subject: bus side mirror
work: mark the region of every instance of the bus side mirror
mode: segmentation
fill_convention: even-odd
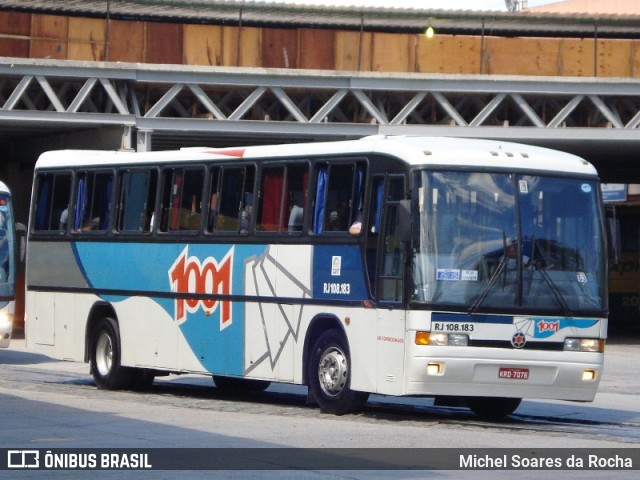
[[[406,244],[410,244],[412,237],[411,207],[411,200],[406,199],[404,200],[400,200],[398,210],[398,223],[400,238],[402,242]]]

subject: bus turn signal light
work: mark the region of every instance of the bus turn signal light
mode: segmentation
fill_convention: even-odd
[[[469,335],[452,333],[437,333],[422,331],[416,331],[415,341],[416,345],[452,346],[467,346],[469,341]]]

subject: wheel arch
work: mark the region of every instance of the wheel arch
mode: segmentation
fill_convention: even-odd
[[[345,339],[347,344],[347,348],[349,348],[347,335],[343,325],[339,318],[333,314],[327,314],[325,313],[316,315],[311,321],[307,331],[304,343],[302,364],[303,366],[303,384],[308,385],[308,377],[307,366],[310,359],[311,351],[316,341],[325,331],[332,330],[337,330]]]
[[[98,322],[104,318],[111,318],[116,323],[115,327],[117,327],[118,320],[117,319],[116,313],[112,305],[107,302],[96,302],[92,307],[89,313],[87,320],[85,334],[85,344],[84,359],[85,363],[89,362],[91,355],[91,349],[93,333]]]

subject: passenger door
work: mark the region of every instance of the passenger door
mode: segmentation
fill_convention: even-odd
[[[405,339],[405,313],[403,306],[405,267],[405,250],[400,238],[399,217],[399,203],[405,197],[404,174],[388,174],[383,178],[374,178],[370,204],[371,206],[368,243],[373,236],[377,237],[376,246],[377,251],[373,286],[377,302],[377,392],[385,394],[399,394],[403,392]]]

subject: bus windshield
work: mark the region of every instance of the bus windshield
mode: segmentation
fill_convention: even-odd
[[[534,312],[557,315],[597,315],[606,311],[604,242],[597,180],[508,173],[420,171],[416,173],[418,220],[419,229],[414,238],[412,301],[476,312],[491,311]]]
[[[14,226],[12,217],[11,198],[8,194],[0,193],[0,298],[13,297],[15,293],[14,282],[14,247]]]

